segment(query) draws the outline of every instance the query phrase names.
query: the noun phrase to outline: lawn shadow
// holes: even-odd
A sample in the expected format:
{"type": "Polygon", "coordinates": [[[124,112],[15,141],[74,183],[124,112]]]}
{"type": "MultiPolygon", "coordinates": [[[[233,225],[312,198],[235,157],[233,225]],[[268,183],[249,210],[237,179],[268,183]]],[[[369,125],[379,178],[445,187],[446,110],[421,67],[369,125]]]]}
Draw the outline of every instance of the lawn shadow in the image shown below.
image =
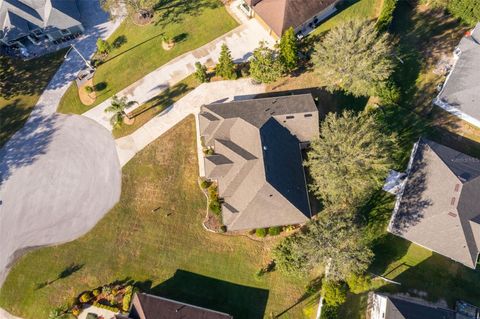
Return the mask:
{"type": "Polygon", "coordinates": [[[388,285],[381,288],[381,291],[392,293],[407,293],[413,296],[422,298],[432,302],[436,302],[445,300],[452,309],[456,301],[460,299],[476,305],[480,305],[480,296],[478,292],[480,289],[480,273],[437,253],[432,253],[432,255],[419,263],[411,266],[407,268],[394,279],[402,285],[388,285]]]}
{"type": "Polygon", "coordinates": [[[78,264],[72,263],[59,273],[57,277],[55,279],[36,284],[36,290],[41,289],[59,280],[67,278],[73,274],[79,271],[83,268],[84,264],[78,264]]]}
{"type": "Polygon", "coordinates": [[[4,145],[13,134],[22,127],[27,120],[32,108],[24,104],[22,100],[18,98],[16,98],[10,102],[2,108],[0,108],[0,148],[4,145]]]}
{"type": "Polygon", "coordinates": [[[187,34],[189,33],[184,32],[182,33],[181,33],[173,37],[173,41],[176,43],[180,43],[186,41],[189,35],[187,34]]]}
{"type": "Polygon", "coordinates": [[[120,48],[122,46],[126,43],[127,43],[127,37],[124,35],[119,35],[121,36],[116,37],[112,43],[112,46],[116,49],[120,48]]]}
{"type": "Polygon", "coordinates": [[[208,9],[214,9],[219,7],[221,3],[216,1],[206,0],[198,0],[194,1],[182,0],[160,0],[154,7],[158,17],[155,22],[155,26],[161,26],[163,27],[169,24],[174,24],[182,22],[186,16],[197,16],[201,14],[203,10],[208,9]]]}
{"type": "Polygon", "coordinates": [[[136,44],[121,52],[113,56],[106,59],[101,63],[103,64],[108,63],[108,62],[113,60],[132,50],[133,50],[159,37],[160,37],[164,36],[164,32],[161,32],[141,42],[136,44]]]}
{"type": "Polygon", "coordinates": [[[235,318],[246,318],[257,319],[264,318],[264,315],[269,294],[268,290],[240,285],[178,269],[171,278],[156,286],[152,287],[147,286],[152,283],[148,281],[135,284],[148,293],[197,306],[230,314],[235,318]]]}
{"type": "Polygon", "coordinates": [[[19,168],[31,165],[44,154],[46,153],[49,145],[52,140],[57,128],[56,124],[60,116],[55,114],[46,117],[40,113],[43,111],[39,108],[33,110],[26,124],[7,142],[3,146],[0,150],[0,186],[10,178],[12,172],[19,168]]]}

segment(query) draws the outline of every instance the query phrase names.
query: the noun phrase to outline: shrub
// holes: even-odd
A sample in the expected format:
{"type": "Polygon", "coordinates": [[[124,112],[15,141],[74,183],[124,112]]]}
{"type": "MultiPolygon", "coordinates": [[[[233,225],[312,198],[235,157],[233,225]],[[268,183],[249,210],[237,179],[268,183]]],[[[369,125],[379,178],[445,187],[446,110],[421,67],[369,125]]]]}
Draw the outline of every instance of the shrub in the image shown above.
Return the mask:
{"type": "Polygon", "coordinates": [[[382,9],[378,19],[376,23],[376,28],[380,31],[385,31],[389,28],[391,23],[393,19],[393,14],[397,4],[397,0],[384,0],[382,9]]]}
{"type": "Polygon", "coordinates": [[[86,92],[88,93],[92,93],[94,91],[94,87],[90,86],[86,86],[85,89],[86,92]]]}
{"type": "Polygon", "coordinates": [[[103,286],[102,289],[102,293],[106,295],[110,295],[112,292],[112,290],[110,286],[103,286]]]}
{"type": "Polygon", "coordinates": [[[368,275],[363,275],[351,274],[347,279],[347,283],[350,289],[353,293],[361,293],[366,291],[370,289],[371,281],[371,277],[368,275]]]}
{"type": "Polygon", "coordinates": [[[81,311],[80,310],[76,305],[72,310],[72,313],[73,315],[78,317],[81,311]]]}
{"type": "Polygon", "coordinates": [[[217,200],[212,200],[211,202],[210,200],[209,208],[215,215],[219,216],[221,213],[221,205],[219,201],[217,200]]]}
{"type": "Polygon", "coordinates": [[[218,191],[217,186],[212,184],[208,189],[208,196],[211,201],[218,201],[218,191]]]}
{"type": "Polygon", "coordinates": [[[207,67],[204,65],[197,61],[195,64],[195,66],[196,70],[194,75],[197,80],[202,83],[208,82],[207,67]]]}
{"type": "Polygon", "coordinates": [[[256,236],[262,238],[266,237],[267,233],[267,228],[259,228],[255,230],[255,232],[256,236]]]}
{"type": "Polygon", "coordinates": [[[102,54],[107,54],[111,51],[111,47],[109,43],[106,41],[100,38],[98,38],[96,43],[98,52],[102,54]]]}
{"type": "Polygon", "coordinates": [[[125,293],[122,302],[122,310],[126,312],[129,310],[130,305],[133,292],[133,287],[131,286],[127,286],[125,289],[125,293]]]}
{"type": "Polygon", "coordinates": [[[322,312],[321,319],[337,319],[339,318],[338,313],[338,307],[327,304],[325,304],[322,309],[322,312]]]}
{"type": "Polygon", "coordinates": [[[99,295],[100,295],[101,291],[101,290],[97,288],[98,289],[94,289],[92,292],[93,296],[96,297],[99,295]]]}
{"type": "Polygon", "coordinates": [[[90,291],[86,291],[88,292],[84,292],[79,298],[80,302],[85,303],[92,299],[92,296],[90,291]]]}
{"type": "Polygon", "coordinates": [[[220,228],[220,232],[225,233],[227,230],[227,226],[225,225],[221,225],[220,228]]]}
{"type": "Polygon", "coordinates": [[[202,180],[200,184],[201,188],[203,189],[207,189],[209,186],[210,188],[211,182],[207,180],[202,180]]]}
{"type": "Polygon", "coordinates": [[[282,227],[280,226],[274,226],[276,227],[272,227],[268,228],[268,234],[271,236],[275,236],[280,234],[282,230],[282,227]]]}
{"type": "Polygon", "coordinates": [[[380,97],[382,106],[383,105],[387,105],[396,104],[399,102],[401,95],[399,87],[392,81],[388,81],[384,83],[382,83],[378,86],[376,94],[380,97]]]}
{"type": "Polygon", "coordinates": [[[120,309],[116,307],[102,304],[103,303],[95,302],[92,304],[97,307],[105,309],[110,311],[115,312],[115,313],[120,311],[120,309]]]}
{"type": "Polygon", "coordinates": [[[342,282],[338,282],[330,280],[324,280],[322,286],[323,293],[325,300],[328,305],[335,306],[342,304],[346,301],[347,288],[346,284],[342,282]]]}

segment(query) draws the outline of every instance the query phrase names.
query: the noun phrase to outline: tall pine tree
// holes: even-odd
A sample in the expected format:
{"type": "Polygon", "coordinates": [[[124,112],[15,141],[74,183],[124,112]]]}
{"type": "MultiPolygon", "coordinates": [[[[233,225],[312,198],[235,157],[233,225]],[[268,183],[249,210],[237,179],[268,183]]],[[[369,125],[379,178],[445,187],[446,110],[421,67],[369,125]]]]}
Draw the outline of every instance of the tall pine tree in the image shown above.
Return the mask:
{"type": "Polygon", "coordinates": [[[290,28],[285,31],[281,38],[279,46],[280,52],[280,58],[283,65],[286,70],[291,71],[295,69],[298,65],[298,48],[297,41],[294,30],[291,26],[290,28]]]}
{"type": "Polygon", "coordinates": [[[232,58],[231,53],[227,45],[224,43],[221,48],[221,51],[218,64],[216,66],[215,70],[217,75],[220,76],[225,79],[236,79],[237,75],[235,69],[235,65],[232,58]]]}

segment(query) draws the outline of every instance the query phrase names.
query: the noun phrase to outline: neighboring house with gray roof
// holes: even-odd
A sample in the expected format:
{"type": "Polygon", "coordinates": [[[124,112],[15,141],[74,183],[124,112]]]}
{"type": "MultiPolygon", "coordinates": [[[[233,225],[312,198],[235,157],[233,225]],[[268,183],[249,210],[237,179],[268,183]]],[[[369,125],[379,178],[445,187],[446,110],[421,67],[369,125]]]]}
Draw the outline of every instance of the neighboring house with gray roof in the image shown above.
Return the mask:
{"type": "Polygon", "coordinates": [[[390,232],[474,269],[475,270],[480,250],[480,160],[467,155],[435,142],[422,138],[415,144],[407,171],[407,177],[398,195],[392,218],[388,227],[390,232]]]}
{"type": "Polygon", "coordinates": [[[301,147],[319,135],[319,120],[318,111],[311,94],[247,100],[202,106],[199,116],[200,133],[204,146],[214,150],[214,154],[204,158],[206,178],[217,181],[219,194],[223,201],[222,206],[223,222],[230,231],[305,223],[311,216],[311,212],[302,160],[301,147]]]}
{"type": "MultiPolygon", "coordinates": [[[[398,297],[375,293],[369,294],[369,300],[367,310],[367,318],[372,319],[460,319],[453,310],[428,304],[417,300],[409,299],[402,297],[398,297]]],[[[462,318],[467,319],[467,317],[463,317],[462,318]]]]}
{"type": "Polygon", "coordinates": [[[84,29],[81,22],[79,10],[76,0],[0,0],[0,44],[8,46],[18,45],[23,46],[26,40],[34,44],[39,44],[45,41],[50,41],[52,42],[70,35],[82,33],[84,29]]]}
{"type": "Polygon", "coordinates": [[[452,69],[445,82],[441,91],[433,102],[438,106],[466,121],[480,128],[480,23],[478,23],[474,29],[461,40],[454,53],[455,62],[452,69]]]}

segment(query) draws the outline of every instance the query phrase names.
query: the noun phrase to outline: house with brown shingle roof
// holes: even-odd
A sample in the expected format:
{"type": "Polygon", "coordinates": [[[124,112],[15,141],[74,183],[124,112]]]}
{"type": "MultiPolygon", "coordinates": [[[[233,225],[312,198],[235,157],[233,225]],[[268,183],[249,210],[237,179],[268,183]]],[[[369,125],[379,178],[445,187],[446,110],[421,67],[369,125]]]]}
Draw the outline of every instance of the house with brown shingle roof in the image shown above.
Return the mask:
{"type": "Polygon", "coordinates": [[[335,6],[340,0],[245,0],[242,4],[243,9],[249,16],[257,19],[274,37],[279,38],[288,28],[293,27],[296,33],[300,32],[305,28],[313,28],[320,22],[332,14],[336,11],[335,6]]]}
{"type": "Polygon", "coordinates": [[[213,104],[202,106],[199,116],[200,133],[204,146],[214,150],[214,154],[204,157],[205,177],[218,182],[219,195],[222,200],[222,212],[223,222],[229,230],[241,230],[306,223],[312,215],[308,195],[301,151],[303,146],[319,135],[319,120],[318,111],[311,94],[256,99],[213,104]]]}
{"type": "Polygon", "coordinates": [[[407,177],[398,195],[394,211],[388,229],[392,233],[474,269],[475,270],[480,250],[480,202],[478,198],[480,191],[480,160],[435,142],[422,138],[415,144],[407,172],[407,177]]]}

